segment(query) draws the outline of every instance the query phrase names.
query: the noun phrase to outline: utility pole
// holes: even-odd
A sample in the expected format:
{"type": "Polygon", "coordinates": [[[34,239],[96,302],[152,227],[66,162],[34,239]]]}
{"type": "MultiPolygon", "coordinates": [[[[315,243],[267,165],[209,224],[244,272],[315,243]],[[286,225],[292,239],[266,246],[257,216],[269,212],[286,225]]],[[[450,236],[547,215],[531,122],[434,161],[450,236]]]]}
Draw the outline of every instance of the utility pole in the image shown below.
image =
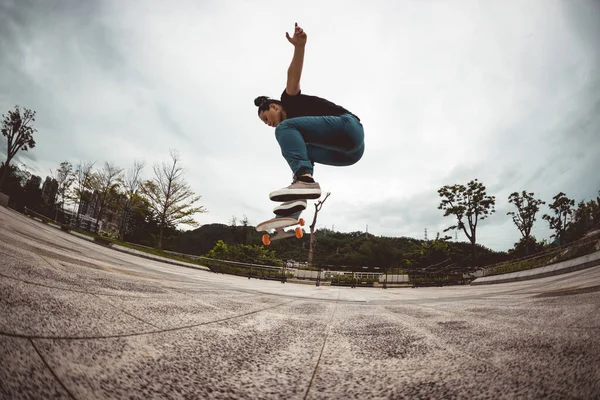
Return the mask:
{"type": "Polygon", "coordinates": [[[427,228],[425,228],[424,233],[424,239],[425,241],[429,240],[427,238],[427,228]]]}

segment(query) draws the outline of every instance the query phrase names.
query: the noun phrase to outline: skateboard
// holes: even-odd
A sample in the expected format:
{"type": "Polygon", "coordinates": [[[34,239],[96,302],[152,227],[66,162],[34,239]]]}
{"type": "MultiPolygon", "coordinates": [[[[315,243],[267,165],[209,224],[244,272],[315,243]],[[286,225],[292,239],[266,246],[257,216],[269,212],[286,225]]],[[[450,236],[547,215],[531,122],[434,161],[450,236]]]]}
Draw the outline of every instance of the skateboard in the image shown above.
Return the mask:
{"type": "Polygon", "coordinates": [[[296,213],[288,216],[278,216],[260,223],[256,227],[257,232],[265,232],[262,237],[262,243],[266,246],[270,245],[272,241],[291,237],[302,238],[304,233],[302,228],[305,224],[304,218],[299,218],[301,212],[296,213]],[[293,230],[289,231],[285,231],[284,228],[291,227],[295,225],[299,225],[293,230]],[[269,233],[270,229],[275,231],[271,236],[269,233]]]}

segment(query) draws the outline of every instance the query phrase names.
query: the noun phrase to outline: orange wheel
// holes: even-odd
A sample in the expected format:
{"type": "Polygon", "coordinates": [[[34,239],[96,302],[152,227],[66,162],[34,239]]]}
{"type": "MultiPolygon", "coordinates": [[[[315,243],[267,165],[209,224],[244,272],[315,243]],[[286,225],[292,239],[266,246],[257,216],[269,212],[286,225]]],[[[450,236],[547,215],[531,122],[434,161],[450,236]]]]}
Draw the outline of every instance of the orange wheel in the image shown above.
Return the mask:
{"type": "Polygon", "coordinates": [[[305,224],[305,222],[303,218],[300,218],[299,220],[299,224],[302,226],[306,225],[305,224]]]}
{"type": "Polygon", "coordinates": [[[297,227],[296,229],[295,227],[295,234],[297,238],[302,238],[303,236],[303,231],[301,227],[297,227]]]}
{"type": "Polygon", "coordinates": [[[268,234],[264,233],[262,237],[262,243],[266,246],[270,245],[271,242],[268,234]]]}

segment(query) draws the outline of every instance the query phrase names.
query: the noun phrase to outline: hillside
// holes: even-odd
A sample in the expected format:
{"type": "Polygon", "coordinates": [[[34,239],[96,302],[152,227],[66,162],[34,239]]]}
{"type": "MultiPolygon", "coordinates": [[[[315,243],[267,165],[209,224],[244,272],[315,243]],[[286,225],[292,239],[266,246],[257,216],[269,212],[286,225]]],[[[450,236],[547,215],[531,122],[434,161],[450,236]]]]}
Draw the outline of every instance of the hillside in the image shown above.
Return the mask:
{"type": "MultiPolygon", "coordinates": [[[[407,260],[416,266],[425,266],[441,262],[448,259],[465,260],[469,258],[472,252],[471,244],[462,242],[425,241],[406,237],[380,237],[358,232],[345,233],[324,229],[316,231],[317,239],[313,263],[323,265],[369,266],[398,267],[406,266],[407,260]]],[[[195,230],[182,233],[171,244],[172,250],[195,255],[204,255],[214,247],[218,240],[222,240],[228,245],[245,244],[262,246],[260,233],[252,226],[230,226],[222,224],[207,224],[195,230]]],[[[282,260],[307,261],[310,233],[300,239],[292,238],[273,242],[268,248],[275,251],[277,257],[282,260]]],[[[479,263],[489,263],[502,261],[507,257],[506,253],[493,251],[482,246],[477,246],[478,259],[479,263]]]]}

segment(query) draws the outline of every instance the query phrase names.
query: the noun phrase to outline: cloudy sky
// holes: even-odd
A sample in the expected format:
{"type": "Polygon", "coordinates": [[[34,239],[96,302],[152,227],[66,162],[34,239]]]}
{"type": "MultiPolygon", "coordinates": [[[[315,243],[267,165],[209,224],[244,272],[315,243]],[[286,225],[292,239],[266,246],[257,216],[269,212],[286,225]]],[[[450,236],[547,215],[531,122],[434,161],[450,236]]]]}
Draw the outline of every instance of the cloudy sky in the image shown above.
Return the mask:
{"type": "MultiPolygon", "coordinates": [[[[127,170],[135,160],[146,160],[145,177],[151,177],[151,164],[169,160],[169,149],[179,150],[189,183],[209,211],[196,217],[201,225],[246,216],[253,225],[273,216],[268,192],[291,184],[291,173],[274,137],[274,131],[259,120],[252,100],[258,95],[280,96],[293,50],[285,37],[297,21],[309,35],[301,85],[303,92],[324,97],[359,115],[365,128],[366,151],[362,161],[350,167],[316,166],[315,177],[325,192],[332,192],[318,217],[318,226],[345,232],[364,230],[376,235],[422,237],[426,228],[429,238],[456,222],[439,210],[438,188],[478,178],[496,198],[496,214],[478,226],[478,242],[495,250],[508,250],[520,235],[506,212],[512,209],[506,198],[513,191],[529,190],[548,202],[561,190],[576,201],[593,199],[600,189],[600,2],[594,0],[564,1],[545,0],[477,1],[304,1],[285,5],[280,1],[232,1],[0,0],[0,113],[5,113],[17,104],[37,111],[36,148],[18,158],[31,172],[45,177],[63,161],[112,162],[127,170]]],[[[550,233],[540,214],[533,232],[540,240],[548,237],[550,233]]],[[[305,215],[310,222],[314,209],[312,201],[305,215]]]]}

